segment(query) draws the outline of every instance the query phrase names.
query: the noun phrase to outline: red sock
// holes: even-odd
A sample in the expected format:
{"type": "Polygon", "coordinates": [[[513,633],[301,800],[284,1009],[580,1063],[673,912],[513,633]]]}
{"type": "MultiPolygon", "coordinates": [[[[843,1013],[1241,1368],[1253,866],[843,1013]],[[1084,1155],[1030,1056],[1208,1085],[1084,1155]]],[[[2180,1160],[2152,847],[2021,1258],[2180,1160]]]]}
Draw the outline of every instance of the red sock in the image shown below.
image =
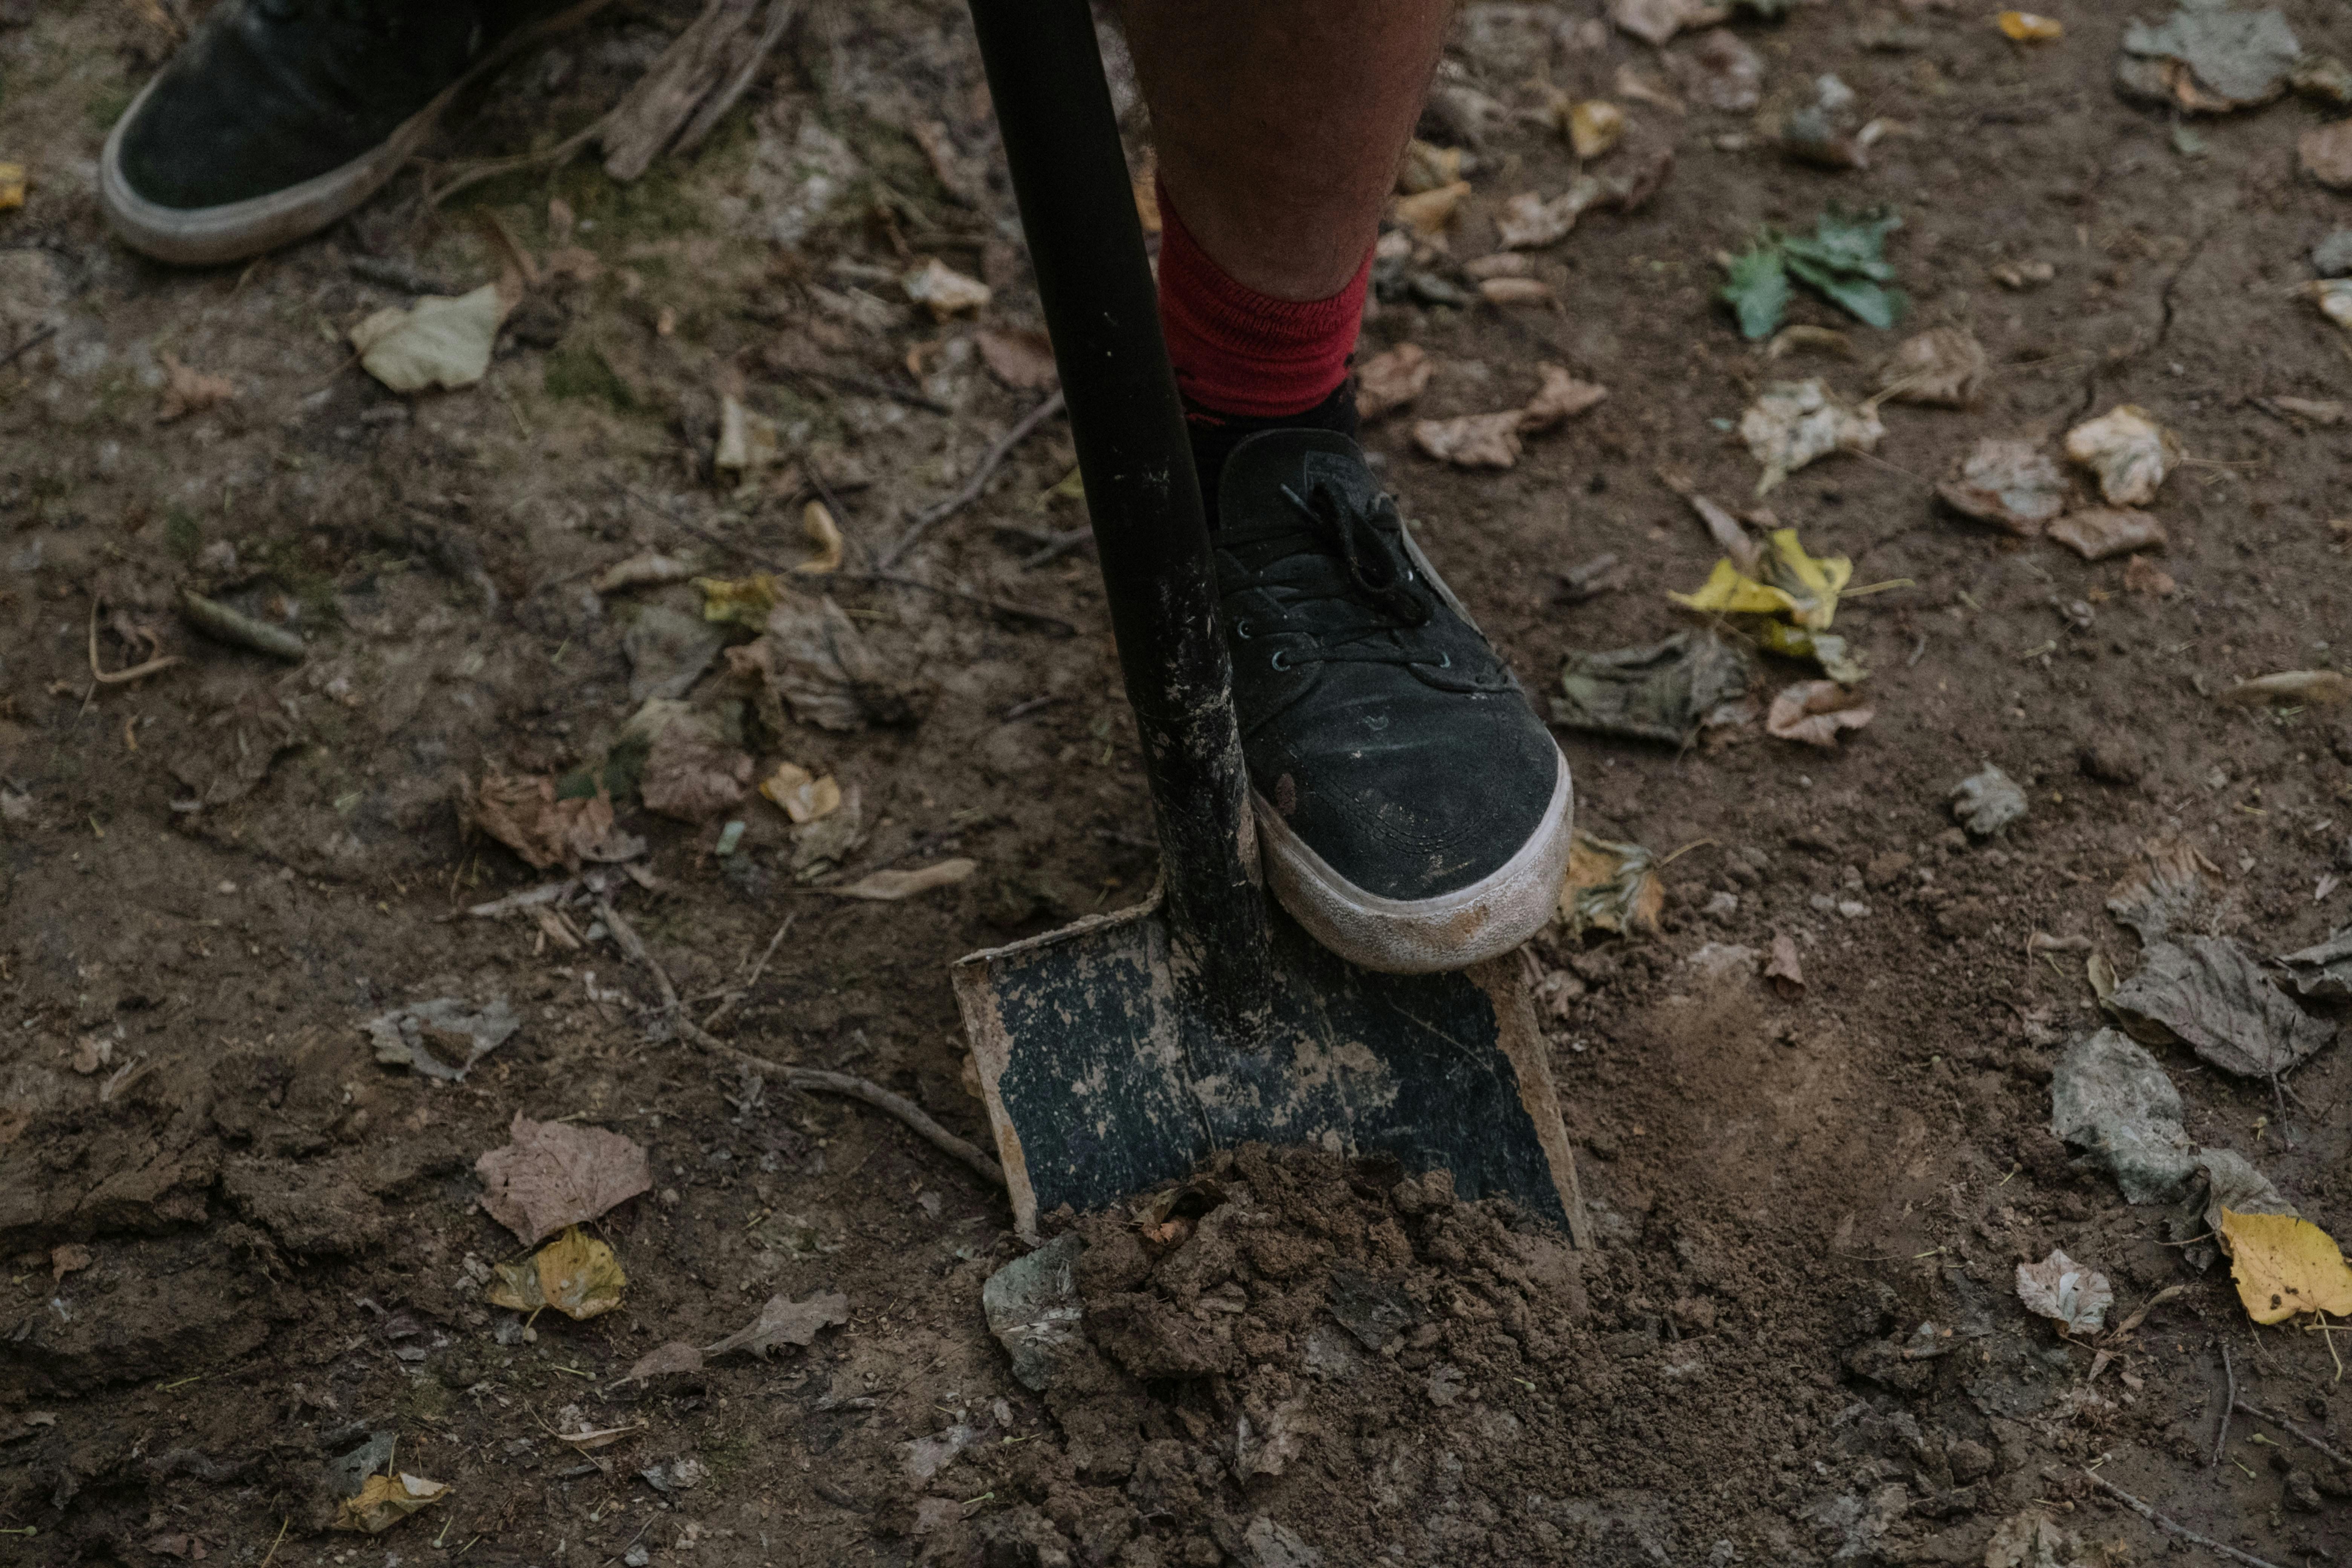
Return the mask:
{"type": "Polygon", "coordinates": [[[1163,330],[1179,388],[1190,405],[1217,415],[1276,419],[1306,413],[1330,400],[1348,377],[1348,362],[1359,336],[1371,260],[1370,253],[1351,281],[1329,299],[1306,302],[1277,300],[1237,282],[1219,268],[1187,231],[1163,187],[1157,193],[1162,226],[1159,268],[1160,306],[1163,330]]]}

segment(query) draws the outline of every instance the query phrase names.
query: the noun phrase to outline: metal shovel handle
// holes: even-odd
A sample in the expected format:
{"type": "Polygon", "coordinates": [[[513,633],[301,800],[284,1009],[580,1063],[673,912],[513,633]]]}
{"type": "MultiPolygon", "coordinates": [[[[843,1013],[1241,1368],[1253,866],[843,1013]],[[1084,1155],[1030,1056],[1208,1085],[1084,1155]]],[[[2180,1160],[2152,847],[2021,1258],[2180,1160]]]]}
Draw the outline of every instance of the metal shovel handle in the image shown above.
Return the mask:
{"type": "Polygon", "coordinates": [[[1181,957],[1231,1017],[1255,1014],[1271,984],[1269,938],[1225,645],[1219,628],[1213,555],[1181,409],[1159,321],[1157,298],[1087,0],[968,0],[1067,404],[1067,408],[1126,689],[1139,725],[1162,856],[1165,911],[1181,957]]]}

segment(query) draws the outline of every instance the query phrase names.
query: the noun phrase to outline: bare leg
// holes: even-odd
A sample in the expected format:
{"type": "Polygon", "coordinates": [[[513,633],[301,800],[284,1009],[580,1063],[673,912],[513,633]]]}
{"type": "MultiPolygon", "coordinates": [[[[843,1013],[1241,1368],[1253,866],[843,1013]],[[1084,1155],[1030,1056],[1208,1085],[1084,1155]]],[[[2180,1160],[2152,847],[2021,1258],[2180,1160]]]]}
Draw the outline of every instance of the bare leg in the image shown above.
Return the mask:
{"type": "Polygon", "coordinates": [[[1453,0],[1122,0],[1121,14],[1152,121],[1161,179],[1187,229],[1223,272],[1250,289],[1284,300],[1322,300],[1349,285],[1364,260],[1440,53],[1453,0]]]}

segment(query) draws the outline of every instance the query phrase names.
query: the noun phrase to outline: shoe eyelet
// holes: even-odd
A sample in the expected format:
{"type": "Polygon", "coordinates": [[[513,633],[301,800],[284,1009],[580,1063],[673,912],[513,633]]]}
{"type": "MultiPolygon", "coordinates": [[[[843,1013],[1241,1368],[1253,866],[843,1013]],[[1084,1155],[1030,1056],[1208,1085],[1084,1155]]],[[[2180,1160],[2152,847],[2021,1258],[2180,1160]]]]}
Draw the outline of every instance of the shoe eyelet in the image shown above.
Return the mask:
{"type": "Polygon", "coordinates": [[[1238,620],[1234,625],[1234,630],[1235,637],[1240,640],[1249,640],[1253,635],[1250,622],[1246,620],[1238,620]]]}
{"type": "Polygon", "coordinates": [[[1286,650],[1278,649],[1270,658],[1269,666],[1275,672],[1286,672],[1291,668],[1286,658],[1286,650]]]}

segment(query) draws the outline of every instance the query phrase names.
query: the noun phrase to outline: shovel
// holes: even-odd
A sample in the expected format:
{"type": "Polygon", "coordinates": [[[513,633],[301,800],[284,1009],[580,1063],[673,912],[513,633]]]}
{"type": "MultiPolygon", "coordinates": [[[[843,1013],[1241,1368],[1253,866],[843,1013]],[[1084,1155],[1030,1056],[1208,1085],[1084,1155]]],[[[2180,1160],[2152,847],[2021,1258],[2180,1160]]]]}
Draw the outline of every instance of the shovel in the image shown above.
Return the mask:
{"type": "Polygon", "coordinates": [[[1447,1170],[1462,1198],[1501,1194],[1591,1245],[1544,1045],[1515,957],[1454,973],[1396,975],[1359,970],[1325,950],[1271,903],[1262,886],[1209,536],[1088,0],[969,0],[1061,378],[1125,683],[1141,741],[1162,861],[1160,885],[1137,907],[960,960],[952,977],[1022,1237],[1035,1241],[1041,1212],[1095,1209],[1185,1172],[1214,1150],[1253,1141],[1393,1157],[1408,1171],[1447,1170]]]}

